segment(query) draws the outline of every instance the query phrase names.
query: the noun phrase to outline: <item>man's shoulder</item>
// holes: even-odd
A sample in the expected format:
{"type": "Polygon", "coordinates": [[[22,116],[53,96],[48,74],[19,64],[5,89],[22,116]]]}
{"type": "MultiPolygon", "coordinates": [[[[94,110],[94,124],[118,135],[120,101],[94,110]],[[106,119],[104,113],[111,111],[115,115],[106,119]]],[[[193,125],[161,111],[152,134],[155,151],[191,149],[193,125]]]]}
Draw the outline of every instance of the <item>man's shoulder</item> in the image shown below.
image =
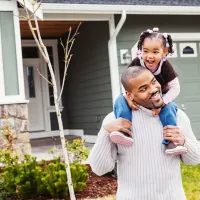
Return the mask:
{"type": "Polygon", "coordinates": [[[114,113],[115,112],[110,112],[112,113],[107,114],[102,123],[103,125],[111,122],[116,119],[114,113]]]}
{"type": "Polygon", "coordinates": [[[186,113],[180,109],[178,109],[177,114],[177,121],[178,125],[185,124],[186,123],[190,123],[190,121],[186,113]]]}

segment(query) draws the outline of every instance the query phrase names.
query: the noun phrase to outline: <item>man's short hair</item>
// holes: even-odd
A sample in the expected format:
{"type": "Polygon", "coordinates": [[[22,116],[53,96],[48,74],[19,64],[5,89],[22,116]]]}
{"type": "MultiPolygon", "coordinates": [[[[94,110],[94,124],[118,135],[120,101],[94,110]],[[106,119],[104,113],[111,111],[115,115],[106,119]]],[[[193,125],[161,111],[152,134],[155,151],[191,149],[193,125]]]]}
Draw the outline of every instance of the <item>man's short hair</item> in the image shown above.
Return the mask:
{"type": "Polygon", "coordinates": [[[131,92],[132,88],[133,87],[129,85],[129,80],[133,78],[135,78],[147,69],[141,66],[131,66],[127,68],[126,68],[124,72],[122,74],[121,78],[121,82],[125,90],[131,92]]]}

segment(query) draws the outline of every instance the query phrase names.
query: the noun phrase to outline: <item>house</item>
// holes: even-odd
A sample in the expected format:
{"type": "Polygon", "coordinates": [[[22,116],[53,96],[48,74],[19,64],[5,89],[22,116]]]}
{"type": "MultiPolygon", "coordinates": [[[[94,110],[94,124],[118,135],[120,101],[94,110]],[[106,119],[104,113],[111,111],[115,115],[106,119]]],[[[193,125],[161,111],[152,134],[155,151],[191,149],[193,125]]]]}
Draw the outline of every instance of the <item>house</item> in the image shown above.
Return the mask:
{"type": "MultiPolygon", "coordinates": [[[[175,52],[170,58],[179,74],[181,85],[181,92],[176,103],[189,115],[195,135],[200,139],[200,95],[200,28],[199,24],[200,16],[200,1],[171,0],[167,1],[133,0],[43,0],[42,8],[43,21],[39,22],[42,35],[51,57],[58,83],[62,81],[63,67],[63,50],[60,44],[60,38],[66,38],[70,26],[75,29],[81,20],[81,26],[73,48],[73,57],[69,68],[61,106],[64,126],[66,134],[70,131],[81,135],[83,130],[87,141],[94,142],[103,119],[112,109],[114,100],[121,92],[120,75],[130,61],[128,54],[135,56],[135,45],[141,32],[149,28],[158,27],[162,31],[171,34],[174,41],[175,52]]],[[[26,22],[16,17],[22,10],[15,0],[0,0],[0,82],[1,126],[6,123],[10,124],[17,135],[18,141],[24,149],[28,149],[28,137],[33,138],[47,137],[58,134],[58,127],[51,88],[43,78],[38,74],[37,69],[45,76],[49,77],[46,65],[39,53],[26,22]],[[29,130],[27,124],[29,120],[29,130]]]]}

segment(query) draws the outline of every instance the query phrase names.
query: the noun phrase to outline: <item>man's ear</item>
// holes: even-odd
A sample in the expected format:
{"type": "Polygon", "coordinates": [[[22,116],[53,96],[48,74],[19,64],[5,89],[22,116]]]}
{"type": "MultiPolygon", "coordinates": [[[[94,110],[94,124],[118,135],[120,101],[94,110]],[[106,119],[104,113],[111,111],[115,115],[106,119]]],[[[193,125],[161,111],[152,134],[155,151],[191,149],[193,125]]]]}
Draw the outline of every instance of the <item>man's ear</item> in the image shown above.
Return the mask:
{"type": "Polygon", "coordinates": [[[126,95],[129,100],[133,101],[134,99],[134,97],[132,93],[127,91],[126,90],[126,95]]]}

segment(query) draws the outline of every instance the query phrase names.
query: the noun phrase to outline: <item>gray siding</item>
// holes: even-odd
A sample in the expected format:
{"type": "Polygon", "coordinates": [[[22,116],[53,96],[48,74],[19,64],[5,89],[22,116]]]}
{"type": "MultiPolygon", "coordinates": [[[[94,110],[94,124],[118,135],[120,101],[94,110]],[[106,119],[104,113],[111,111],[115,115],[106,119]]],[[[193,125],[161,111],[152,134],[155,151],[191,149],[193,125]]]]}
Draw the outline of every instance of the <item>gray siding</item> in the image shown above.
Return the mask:
{"type": "Polygon", "coordinates": [[[169,1],[163,0],[83,0],[85,1],[81,0],[43,0],[44,3],[55,3],[74,4],[98,4],[123,5],[150,5],[173,6],[200,6],[200,1],[198,0],[167,0],[169,1]]]}
{"type": "Polygon", "coordinates": [[[69,67],[66,86],[65,93],[63,99],[64,106],[65,108],[63,113],[67,112],[68,118],[68,128],[73,129],[84,129],[84,133],[88,135],[92,135],[97,134],[100,128],[103,119],[112,109],[112,102],[111,89],[110,76],[108,54],[108,49],[109,31],[107,22],[86,22],[81,25],[80,31],[80,35],[77,36],[73,50],[73,58],[71,63],[69,67]],[[100,116],[100,120],[96,119],[100,116]]]}

